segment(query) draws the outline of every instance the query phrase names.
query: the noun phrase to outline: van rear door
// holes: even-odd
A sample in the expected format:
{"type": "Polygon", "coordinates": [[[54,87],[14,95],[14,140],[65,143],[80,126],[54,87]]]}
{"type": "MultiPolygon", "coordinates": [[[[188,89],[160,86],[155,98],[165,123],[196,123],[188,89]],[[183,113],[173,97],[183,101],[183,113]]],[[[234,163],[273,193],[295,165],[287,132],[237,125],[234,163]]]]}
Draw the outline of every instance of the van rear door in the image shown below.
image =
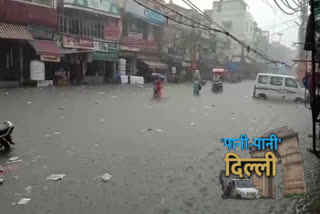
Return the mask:
{"type": "Polygon", "coordinates": [[[282,92],[283,96],[285,96],[285,99],[290,100],[294,100],[298,97],[302,97],[301,96],[298,92],[299,92],[300,88],[296,80],[296,79],[290,77],[286,77],[285,80],[284,86],[282,92]]]}

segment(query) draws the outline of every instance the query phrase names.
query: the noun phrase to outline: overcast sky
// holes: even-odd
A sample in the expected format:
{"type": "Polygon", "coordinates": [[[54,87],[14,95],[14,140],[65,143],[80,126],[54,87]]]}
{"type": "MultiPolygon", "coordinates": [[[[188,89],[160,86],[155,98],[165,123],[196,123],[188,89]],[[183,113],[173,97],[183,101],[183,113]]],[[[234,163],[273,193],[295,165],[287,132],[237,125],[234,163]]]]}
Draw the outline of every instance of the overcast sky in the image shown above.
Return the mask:
{"type": "MultiPolygon", "coordinates": [[[[298,38],[298,26],[293,21],[299,21],[298,14],[292,15],[286,15],[279,10],[273,1],[270,0],[245,0],[249,6],[249,10],[252,15],[257,22],[260,28],[270,31],[270,34],[281,32],[283,35],[281,38],[281,43],[292,49],[293,49],[292,44],[293,42],[297,42],[298,38]],[[266,3],[268,1],[271,6],[274,7],[274,10],[266,3]],[[276,9],[277,14],[273,11],[276,9]],[[273,29],[273,25],[275,26],[273,29]]],[[[195,4],[202,10],[207,9],[211,9],[213,0],[190,0],[195,4]]],[[[187,8],[190,8],[181,0],[173,0],[173,2],[187,8]]],[[[273,40],[279,41],[279,35],[275,35],[270,38],[273,40]]],[[[170,0],[166,0],[167,3],[170,0]]]]}

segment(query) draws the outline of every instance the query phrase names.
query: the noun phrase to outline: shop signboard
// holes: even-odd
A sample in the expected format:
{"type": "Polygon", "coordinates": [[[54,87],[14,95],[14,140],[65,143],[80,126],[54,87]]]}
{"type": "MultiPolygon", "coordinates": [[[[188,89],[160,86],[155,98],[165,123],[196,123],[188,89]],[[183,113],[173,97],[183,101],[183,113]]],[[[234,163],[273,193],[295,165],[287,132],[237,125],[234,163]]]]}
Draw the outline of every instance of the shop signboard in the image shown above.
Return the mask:
{"type": "Polygon", "coordinates": [[[105,23],[104,26],[104,39],[111,40],[119,40],[121,35],[121,31],[120,26],[116,23],[113,22],[109,23],[105,23]]]}
{"type": "MultiPolygon", "coordinates": [[[[133,1],[130,1],[126,2],[126,11],[144,20],[154,24],[160,25],[165,23],[165,19],[164,16],[160,15],[160,14],[146,8],[140,5],[133,1]]],[[[148,5],[148,7],[153,7],[150,5],[148,5]]],[[[160,10],[159,12],[161,12],[160,10]]]]}
{"type": "Polygon", "coordinates": [[[91,39],[87,38],[76,37],[65,35],[63,37],[63,46],[69,48],[78,48],[93,49],[93,41],[91,39]]]}
{"type": "Polygon", "coordinates": [[[111,0],[64,0],[64,5],[67,6],[77,6],[77,9],[91,9],[103,12],[109,14],[110,14],[121,17],[120,16],[120,8],[118,4],[116,4],[111,0]]]}
{"type": "Polygon", "coordinates": [[[38,60],[34,60],[30,62],[30,79],[33,80],[45,80],[45,66],[44,62],[38,60]]]}
{"type": "Polygon", "coordinates": [[[61,60],[60,56],[55,56],[45,55],[41,55],[40,57],[41,61],[54,62],[60,62],[61,60]]]}
{"type": "Polygon", "coordinates": [[[142,33],[130,32],[129,31],[128,36],[129,38],[138,39],[143,39],[143,34],[142,33]]]}
{"type": "Polygon", "coordinates": [[[96,50],[93,54],[93,60],[104,61],[116,61],[118,60],[119,50],[119,44],[112,41],[95,41],[93,42],[94,46],[94,50],[96,50]]]}
{"type": "Polygon", "coordinates": [[[125,46],[129,48],[136,48],[140,50],[138,51],[154,52],[158,52],[158,46],[157,41],[152,41],[141,39],[132,38],[128,37],[122,37],[122,39],[121,43],[125,46]]]}

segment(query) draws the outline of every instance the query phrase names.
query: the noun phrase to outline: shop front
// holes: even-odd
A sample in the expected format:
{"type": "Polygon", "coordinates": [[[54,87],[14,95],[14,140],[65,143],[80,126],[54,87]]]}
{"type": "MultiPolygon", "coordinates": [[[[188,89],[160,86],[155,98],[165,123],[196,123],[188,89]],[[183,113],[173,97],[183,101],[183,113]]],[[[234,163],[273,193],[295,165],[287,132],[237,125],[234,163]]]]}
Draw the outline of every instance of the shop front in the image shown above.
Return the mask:
{"type": "Polygon", "coordinates": [[[87,71],[88,65],[92,60],[92,52],[94,52],[94,44],[92,39],[88,37],[82,37],[70,35],[63,35],[60,39],[63,47],[64,57],[63,59],[64,63],[64,69],[66,73],[69,73],[70,81],[74,84],[78,84],[83,83],[85,75],[87,71]]]}
{"type": "Polygon", "coordinates": [[[29,65],[29,57],[24,52],[27,45],[27,41],[33,40],[34,39],[30,33],[25,26],[20,25],[16,25],[4,23],[0,23],[0,87],[4,87],[17,86],[24,81],[24,73],[25,67],[29,65]]]}
{"type": "Polygon", "coordinates": [[[110,83],[112,80],[116,72],[116,63],[118,62],[119,54],[119,46],[118,42],[110,41],[94,41],[94,48],[95,52],[92,53],[92,61],[88,64],[88,68],[85,77],[84,81],[89,84],[95,84],[110,83]]]}
{"type": "Polygon", "coordinates": [[[59,48],[56,42],[55,41],[43,40],[32,40],[34,41],[29,41],[29,43],[33,49],[33,55],[31,63],[35,61],[38,65],[43,64],[44,70],[44,75],[41,76],[43,77],[38,76],[36,77],[33,75],[35,71],[30,68],[30,80],[32,81],[36,81],[38,86],[46,86],[53,85],[53,81],[55,76],[55,73],[63,67],[62,59],[63,55],[63,50],[59,48]]]}

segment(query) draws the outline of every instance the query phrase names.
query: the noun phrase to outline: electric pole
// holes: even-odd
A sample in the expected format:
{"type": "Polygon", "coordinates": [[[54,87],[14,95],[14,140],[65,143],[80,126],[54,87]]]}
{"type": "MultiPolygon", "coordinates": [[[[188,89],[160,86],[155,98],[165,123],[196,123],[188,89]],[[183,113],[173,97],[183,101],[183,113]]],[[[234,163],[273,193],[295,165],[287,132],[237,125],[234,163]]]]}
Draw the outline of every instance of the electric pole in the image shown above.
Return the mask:
{"type": "Polygon", "coordinates": [[[308,20],[308,0],[302,0],[301,2],[300,9],[301,7],[300,17],[301,23],[299,26],[299,33],[298,38],[299,36],[299,42],[301,45],[299,45],[299,59],[302,60],[305,58],[304,50],[304,46],[305,40],[306,28],[308,20]]]}

